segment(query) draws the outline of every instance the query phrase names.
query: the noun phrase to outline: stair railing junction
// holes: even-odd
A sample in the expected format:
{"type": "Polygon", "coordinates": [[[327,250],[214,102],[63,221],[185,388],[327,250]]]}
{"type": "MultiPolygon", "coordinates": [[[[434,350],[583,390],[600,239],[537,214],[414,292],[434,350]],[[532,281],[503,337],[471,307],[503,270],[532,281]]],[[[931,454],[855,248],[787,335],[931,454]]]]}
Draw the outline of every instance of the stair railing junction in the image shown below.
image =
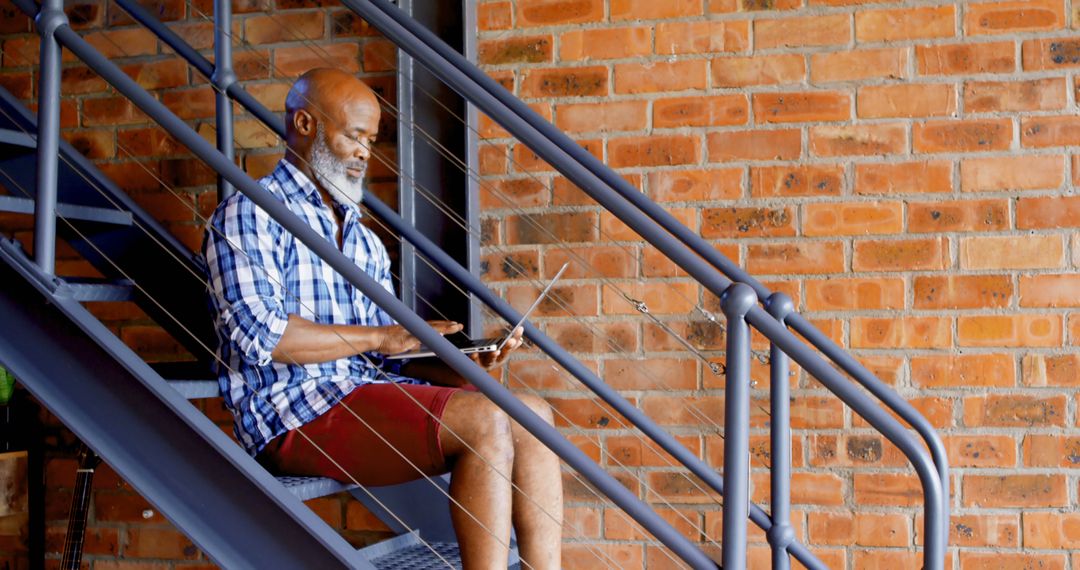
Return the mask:
{"type": "MultiPolygon", "coordinates": [[[[944,446],[927,421],[912,407],[795,311],[790,297],[769,291],[535,113],[441,41],[384,0],[343,0],[344,4],[511,133],[720,298],[728,324],[725,430],[725,468],[722,478],[532,325],[526,324],[526,336],[716,491],[724,495],[723,565],[734,569],[746,566],[746,516],[767,532],[775,568],[789,568],[789,553],[811,568],[825,568],[804,546],[795,541],[789,520],[790,424],[788,408],[787,357],[793,359],[894,444],[911,460],[924,490],[925,568],[942,569],[948,534],[948,473],[944,446]],[[751,325],[770,340],[772,391],[772,517],[748,502],[749,334],[751,325]],[[929,456],[906,429],[786,329],[790,326],[914,428],[930,450],[929,456]]],[[[715,566],[708,557],[584,455],[430,327],[247,177],[231,160],[231,118],[226,93],[282,136],[285,126],[241,88],[231,70],[230,49],[216,47],[217,68],[131,0],[116,1],[211,80],[218,92],[218,150],[210,145],[68,27],[61,0],[45,0],[39,13],[33,0],[13,0],[25,12],[33,16],[41,36],[41,86],[39,91],[38,194],[35,209],[35,260],[42,272],[54,272],[57,151],[59,136],[60,45],[66,47],[220,174],[219,193],[227,193],[230,186],[245,194],[442,358],[690,565],[701,569],[715,566]]],[[[516,321],[519,315],[478,280],[367,192],[363,204],[508,321],[516,321]]],[[[215,2],[216,44],[221,44],[229,22],[227,0],[215,2]]]]}

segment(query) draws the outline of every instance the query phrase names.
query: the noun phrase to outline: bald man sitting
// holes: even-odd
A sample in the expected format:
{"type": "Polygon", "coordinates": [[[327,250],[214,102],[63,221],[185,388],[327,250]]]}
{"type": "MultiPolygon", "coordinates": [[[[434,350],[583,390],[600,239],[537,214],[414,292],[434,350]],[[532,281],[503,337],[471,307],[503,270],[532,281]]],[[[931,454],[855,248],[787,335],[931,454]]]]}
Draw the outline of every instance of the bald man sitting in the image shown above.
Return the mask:
{"type": "MultiPolygon", "coordinates": [[[[242,194],[235,194],[218,206],[207,229],[204,250],[210,276],[221,362],[219,381],[226,405],[234,412],[237,439],[262,463],[279,474],[328,477],[368,485],[389,485],[451,471],[452,516],[465,568],[506,568],[511,525],[516,529],[520,555],[532,569],[560,567],[562,492],[558,458],[448,367],[431,358],[403,363],[382,358],[416,348],[420,342],[242,194]]],[[[351,75],[332,69],[315,69],[301,76],[287,96],[287,154],[260,184],[387,289],[392,291],[390,264],[384,245],[361,222],[362,181],[379,126],[380,107],[372,89],[351,75]]],[[[500,365],[522,341],[519,329],[501,352],[472,356],[486,370],[500,365]]],[[[521,400],[550,422],[551,410],[541,399],[521,394],[521,400]]],[[[442,334],[460,331],[461,324],[434,320],[430,324],[442,334]]]]}

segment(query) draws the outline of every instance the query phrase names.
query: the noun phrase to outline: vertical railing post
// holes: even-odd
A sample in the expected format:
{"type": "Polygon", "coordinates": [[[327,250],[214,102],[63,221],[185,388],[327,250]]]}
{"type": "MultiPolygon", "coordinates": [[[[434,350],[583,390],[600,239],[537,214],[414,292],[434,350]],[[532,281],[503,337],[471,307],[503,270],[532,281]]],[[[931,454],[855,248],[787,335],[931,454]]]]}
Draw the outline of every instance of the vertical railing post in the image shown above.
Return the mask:
{"type": "Polygon", "coordinates": [[[36,18],[36,26],[41,36],[40,51],[40,79],[38,95],[37,182],[35,209],[34,257],[37,264],[44,273],[55,274],[56,217],[60,116],[61,47],[54,35],[54,30],[68,22],[63,9],[63,0],[44,0],[41,9],[36,18]]]}
{"type": "Polygon", "coordinates": [[[724,437],[724,458],[723,479],[724,485],[722,547],[722,568],[746,568],[747,536],[747,520],[749,508],[749,437],[750,402],[750,329],[744,318],[749,310],[757,304],[757,295],[749,285],[735,282],[725,290],[721,297],[721,306],[727,318],[727,329],[724,437]]]}
{"type": "MultiPolygon", "coordinates": [[[[232,102],[226,90],[237,80],[233,67],[231,43],[231,23],[232,17],[231,0],[214,0],[214,25],[215,37],[214,50],[215,54],[214,71],[211,80],[215,87],[216,109],[216,140],[218,150],[232,161],[234,160],[234,138],[232,102]]],[[[234,191],[233,187],[224,177],[218,174],[218,198],[219,202],[229,197],[234,191]]]]}
{"type": "MultiPolygon", "coordinates": [[[[767,533],[767,538],[772,550],[772,570],[790,570],[790,560],[788,548],[796,538],[790,519],[791,434],[790,415],[789,357],[774,342],[770,346],[770,443],[771,465],[770,471],[771,521],[773,525],[767,533]]],[[[788,295],[777,292],[770,296],[765,305],[768,312],[782,325],[788,315],[794,311],[794,303],[788,295]]]]}

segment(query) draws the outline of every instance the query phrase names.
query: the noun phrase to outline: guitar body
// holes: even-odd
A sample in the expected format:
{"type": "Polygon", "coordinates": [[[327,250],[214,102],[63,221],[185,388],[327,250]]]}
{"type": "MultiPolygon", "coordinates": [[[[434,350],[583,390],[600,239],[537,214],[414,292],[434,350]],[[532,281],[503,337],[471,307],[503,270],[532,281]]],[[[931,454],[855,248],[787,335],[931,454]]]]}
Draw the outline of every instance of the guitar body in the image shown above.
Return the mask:
{"type": "Polygon", "coordinates": [[[60,570],[79,570],[80,566],[87,523],[87,519],[91,495],[94,472],[101,459],[91,450],[83,444],[79,457],[79,463],[73,495],[63,553],[60,566],[60,570]]]}

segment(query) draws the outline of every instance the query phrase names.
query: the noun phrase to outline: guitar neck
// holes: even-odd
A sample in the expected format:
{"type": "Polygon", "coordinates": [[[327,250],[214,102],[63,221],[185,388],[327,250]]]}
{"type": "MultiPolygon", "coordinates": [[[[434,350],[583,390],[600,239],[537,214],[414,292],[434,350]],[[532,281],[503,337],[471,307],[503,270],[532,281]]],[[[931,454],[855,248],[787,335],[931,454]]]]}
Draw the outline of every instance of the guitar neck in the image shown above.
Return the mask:
{"type": "Polygon", "coordinates": [[[60,570],[79,570],[87,523],[87,517],[91,495],[94,472],[97,460],[95,456],[92,460],[81,459],[76,478],[64,547],[60,570]]]}

